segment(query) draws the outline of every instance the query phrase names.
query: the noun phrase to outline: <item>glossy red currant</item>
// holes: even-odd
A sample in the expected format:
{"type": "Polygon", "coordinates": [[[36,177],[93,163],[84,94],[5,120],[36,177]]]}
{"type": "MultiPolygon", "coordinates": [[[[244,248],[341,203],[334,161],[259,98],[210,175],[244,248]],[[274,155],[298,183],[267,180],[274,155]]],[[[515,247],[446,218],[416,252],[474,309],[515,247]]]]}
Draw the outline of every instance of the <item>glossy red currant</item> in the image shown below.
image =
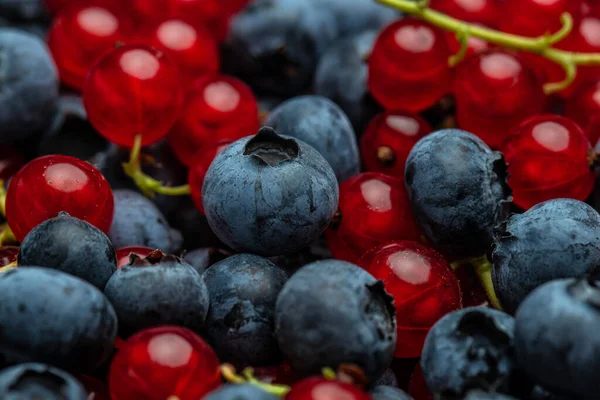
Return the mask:
{"type": "Polygon", "coordinates": [[[452,72],[448,64],[448,59],[452,54],[444,33],[437,28],[417,19],[411,18],[405,18],[393,23],[383,30],[377,39],[369,59],[368,71],[368,86],[374,98],[385,108],[389,110],[397,110],[420,111],[433,105],[451,90],[452,72]]]}
{"type": "Polygon", "coordinates": [[[166,400],[174,398],[181,400],[197,400],[221,385],[219,362],[215,353],[200,337],[185,328],[170,326],[165,326],[141,331],[130,338],[121,346],[112,361],[108,380],[111,400],[166,400]]]}
{"type": "Polygon", "coordinates": [[[456,102],[456,114],[459,126],[463,129],[479,136],[492,148],[498,149],[512,128],[524,120],[543,111],[545,104],[545,96],[540,83],[535,73],[516,55],[500,50],[490,50],[466,60],[457,67],[454,91],[456,102]]]}
{"type": "Polygon", "coordinates": [[[427,387],[419,361],[410,377],[409,383],[408,392],[411,397],[415,400],[433,400],[433,397],[427,387]]]}
{"type": "Polygon", "coordinates": [[[377,279],[384,282],[386,290],[394,299],[394,304],[396,308],[397,328],[398,337],[394,357],[405,358],[412,358],[420,356],[426,336],[433,324],[445,315],[462,307],[462,299],[459,283],[450,266],[443,256],[434,250],[417,242],[407,241],[399,241],[372,249],[360,259],[359,265],[370,273],[377,279]]]}
{"type": "Polygon", "coordinates": [[[22,241],[33,228],[44,221],[57,216],[60,211],[68,212],[71,216],[87,221],[107,234],[112,223],[114,208],[114,200],[112,191],[109,184],[101,173],[89,163],[73,157],[61,155],[49,155],[32,160],[13,176],[7,191],[6,204],[6,215],[9,225],[18,241],[22,241]]]}
{"type": "Polygon", "coordinates": [[[113,10],[96,6],[84,6],[67,8],[55,17],[47,37],[48,45],[57,66],[62,83],[75,89],[80,90],[90,69],[106,52],[115,47],[117,43],[125,40],[133,33],[133,27],[127,17],[113,10]]]}
{"type": "Polygon", "coordinates": [[[419,240],[420,234],[411,212],[407,195],[403,180],[379,173],[367,172],[358,175],[343,182],[340,187],[339,210],[334,222],[326,231],[326,238],[328,246],[335,258],[353,262],[357,262],[363,254],[372,248],[396,240],[419,240]]]}
{"type": "Polygon", "coordinates": [[[590,81],[578,86],[574,92],[567,98],[564,104],[564,115],[577,123],[580,127],[584,128],[592,145],[595,145],[600,135],[600,131],[589,126],[600,116],[600,80],[590,81]]]}
{"type": "Polygon", "coordinates": [[[155,250],[151,248],[142,246],[129,246],[127,247],[120,248],[116,250],[117,264],[117,268],[121,268],[121,267],[130,263],[130,255],[136,255],[142,258],[144,258],[155,250]]]}
{"type": "Polygon", "coordinates": [[[180,81],[177,66],[156,49],[139,45],[121,46],[106,55],[91,69],[84,86],[83,99],[89,121],[102,135],[115,144],[131,147],[137,135],[142,135],[142,145],[147,145],[155,142],[164,137],[173,126],[181,111],[183,99],[183,91],[180,81]]]}
{"type": "Polygon", "coordinates": [[[222,141],[232,141],[255,134],[259,127],[259,117],[257,101],[249,87],[240,80],[226,75],[214,74],[197,80],[187,94],[184,110],[180,118],[168,136],[168,140],[172,149],[182,163],[188,166],[192,166],[198,161],[196,155],[200,152],[213,146],[222,141]]]}
{"type": "Polygon", "coordinates": [[[301,381],[292,386],[290,392],[285,396],[285,400],[370,400],[370,396],[358,387],[344,382],[333,380],[329,380],[323,377],[313,377],[301,381]]]}
{"type": "Polygon", "coordinates": [[[494,26],[497,22],[501,10],[502,4],[500,0],[431,0],[430,5],[432,9],[436,10],[455,18],[468,22],[484,24],[490,26],[494,26]]]}
{"type": "MultiPolygon", "coordinates": [[[[489,43],[479,38],[475,37],[469,37],[467,40],[467,49],[465,55],[463,59],[467,59],[474,55],[481,53],[491,48],[489,43]]],[[[461,44],[457,39],[455,33],[451,32],[446,32],[446,37],[450,47],[451,51],[455,54],[459,52],[461,48],[461,44]]]]}
{"type": "Polygon", "coordinates": [[[497,18],[498,25],[503,31],[516,34],[533,37],[542,35],[548,32],[557,32],[561,27],[560,17],[562,13],[568,12],[575,17],[579,15],[581,5],[579,0],[504,0],[502,6],[503,14],[501,18],[497,18]]]}
{"type": "Polygon", "coordinates": [[[403,179],[406,160],[411,149],[418,140],[433,130],[424,119],[413,113],[401,111],[383,112],[374,117],[367,127],[361,139],[361,153],[364,166],[369,171],[385,173],[403,179]]]}
{"type": "Polygon", "coordinates": [[[502,149],[507,163],[509,175],[508,182],[513,191],[513,200],[515,204],[523,209],[527,209],[538,203],[555,198],[572,198],[580,200],[585,200],[592,190],[595,182],[595,175],[589,164],[588,158],[591,146],[582,129],[574,122],[567,118],[554,115],[540,115],[525,121],[512,132],[502,149]]]}
{"type": "Polygon", "coordinates": [[[0,268],[17,261],[18,251],[19,253],[19,247],[17,246],[4,246],[0,247],[0,268]]]}

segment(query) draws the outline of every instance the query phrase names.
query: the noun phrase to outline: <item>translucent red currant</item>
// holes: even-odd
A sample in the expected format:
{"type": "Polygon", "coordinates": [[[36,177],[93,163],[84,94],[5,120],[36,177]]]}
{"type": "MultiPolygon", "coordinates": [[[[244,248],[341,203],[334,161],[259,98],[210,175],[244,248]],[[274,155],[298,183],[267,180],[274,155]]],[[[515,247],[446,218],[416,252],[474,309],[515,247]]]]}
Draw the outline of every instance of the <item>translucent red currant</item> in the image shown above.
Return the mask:
{"type": "Polygon", "coordinates": [[[497,0],[431,0],[430,5],[431,8],[458,19],[468,22],[485,24],[493,27],[496,23],[501,10],[502,3],[497,0]]]}
{"type": "Polygon", "coordinates": [[[403,180],[379,173],[367,172],[358,175],[343,182],[340,187],[339,214],[326,232],[327,245],[336,258],[352,262],[357,262],[363,254],[372,248],[396,240],[419,240],[420,234],[411,212],[407,195],[403,180]]]}
{"type": "Polygon", "coordinates": [[[537,76],[520,58],[513,54],[500,50],[490,50],[466,60],[458,66],[454,86],[454,91],[456,102],[456,114],[459,126],[463,129],[479,136],[492,148],[499,148],[511,129],[525,119],[543,111],[545,104],[545,96],[537,76]]]}
{"type": "Polygon", "coordinates": [[[434,104],[450,91],[452,72],[448,64],[448,59],[452,54],[444,33],[437,28],[417,19],[411,18],[406,18],[393,23],[383,30],[377,39],[369,60],[368,86],[374,98],[385,108],[389,110],[406,110],[415,112],[425,109],[434,104]]]}
{"type": "Polygon", "coordinates": [[[84,86],[83,99],[89,121],[102,135],[112,142],[124,146],[133,146],[136,135],[142,135],[142,145],[148,145],[164,137],[173,126],[181,111],[183,99],[183,90],[179,79],[177,66],[165,57],[163,53],[149,47],[138,45],[129,45],[120,47],[106,55],[91,69],[84,86]]]}
{"type": "MultiPolygon", "coordinates": [[[[474,55],[481,53],[491,48],[489,43],[479,38],[473,37],[469,37],[467,40],[467,49],[465,53],[464,59],[467,59],[474,55]]],[[[457,39],[455,33],[451,32],[446,32],[446,37],[448,41],[451,51],[455,54],[459,52],[461,48],[461,44],[457,39]]]]}
{"type": "Polygon", "coordinates": [[[166,400],[174,398],[181,400],[197,400],[221,385],[221,378],[218,359],[213,350],[198,336],[185,328],[170,326],[164,326],[139,332],[127,340],[119,349],[112,361],[108,380],[111,400],[166,400]]]}
{"type": "Polygon", "coordinates": [[[411,149],[418,140],[433,130],[424,119],[413,113],[401,111],[380,113],[370,122],[361,139],[361,153],[364,166],[369,171],[385,173],[403,179],[406,160],[411,149]]]}
{"type": "Polygon", "coordinates": [[[4,246],[0,247],[0,268],[17,261],[18,251],[19,253],[19,247],[17,246],[4,246]]]}
{"type": "Polygon", "coordinates": [[[406,241],[400,241],[372,249],[360,259],[359,265],[370,273],[377,279],[383,281],[387,292],[393,297],[396,310],[398,338],[394,357],[405,358],[412,358],[420,356],[426,336],[431,326],[446,314],[462,308],[462,299],[459,283],[450,266],[443,256],[432,249],[416,242],[406,241]]]}
{"type": "Polygon", "coordinates": [[[144,258],[155,250],[151,248],[142,246],[130,246],[126,247],[120,248],[116,250],[117,264],[117,268],[121,268],[121,267],[130,263],[130,257],[132,254],[144,258]]]}
{"type": "Polygon", "coordinates": [[[224,75],[215,74],[198,79],[187,93],[185,106],[182,115],[168,136],[169,144],[181,162],[188,166],[192,166],[197,162],[196,155],[201,151],[217,144],[222,141],[232,141],[255,134],[259,127],[259,117],[257,101],[249,87],[238,79],[224,75]]]}
{"type": "Polygon", "coordinates": [[[559,30],[561,26],[561,22],[560,17],[562,13],[568,12],[576,18],[581,10],[579,1],[571,0],[503,0],[502,8],[504,12],[502,17],[497,19],[500,29],[506,32],[533,37],[542,35],[548,32],[555,32],[559,30]]]}
{"type": "Polygon", "coordinates": [[[114,200],[112,191],[110,186],[102,174],[89,163],[73,157],[61,155],[49,155],[32,160],[13,176],[7,191],[6,202],[6,215],[9,225],[18,241],[22,241],[33,228],[45,220],[56,217],[60,211],[68,212],[72,216],[86,221],[107,233],[112,223],[114,208],[114,200]]]}
{"type": "Polygon", "coordinates": [[[133,27],[128,19],[116,11],[96,6],[84,6],[67,8],[55,17],[47,37],[48,45],[57,66],[62,83],[75,89],[81,90],[87,74],[91,68],[102,56],[119,42],[128,38],[133,33],[133,27]]]}
{"type": "Polygon", "coordinates": [[[555,198],[572,198],[580,200],[585,200],[594,187],[595,175],[589,164],[588,157],[591,148],[590,144],[583,131],[576,123],[564,117],[553,115],[541,115],[526,120],[512,132],[502,149],[507,163],[509,175],[508,182],[513,191],[513,202],[523,209],[527,209],[538,203],[555,198]]]}
{"type": "Polygon", "coordinates": [[[600,80],[594,80],[578,86],[574,92],[566,99],[564,106],[564,115],[577,123],[581,127],[585,129],[586,133],[592,135],[588,137],[591,144],[595,145],[600,135],[600,130],[594,129],[588,129],[594,120],[600,117],[600,80]]]}
{"type": "Polygon", "coordinates": [[[323,377],[313,377],[301,381],[292,386],[290,392],[285,396],[285,400],[370,400],[370,396],[366,393],[356,386],[344,382],[333,380],[329,380],[323,377]]]}

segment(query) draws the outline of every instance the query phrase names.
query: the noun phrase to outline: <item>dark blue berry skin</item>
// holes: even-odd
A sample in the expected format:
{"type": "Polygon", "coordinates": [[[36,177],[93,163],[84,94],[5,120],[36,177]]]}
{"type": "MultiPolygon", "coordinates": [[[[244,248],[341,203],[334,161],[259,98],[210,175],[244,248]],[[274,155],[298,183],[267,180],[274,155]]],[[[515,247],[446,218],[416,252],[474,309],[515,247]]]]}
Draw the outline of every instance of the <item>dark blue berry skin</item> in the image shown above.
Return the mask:
{"type": "Polygon", "coordinates": [[[249,384],[228,384],[210,393],[202,399],[205,400],[280,400],[280,397],[267,392],[264,390],[249,384]]]}
{"type": "Polygon", "coordinates": [[[206,174],[203,186],[203,203],[209,225],[220,240],[236,251],[257,254],[263,256],[274,256],[295,252],[307,246],[317,239],[326,228],[336,211],[339,195],[337,180],[333,171],[325,159],[310,146],[299,140],[277,135],[271,128],[263,127],[256,136],[238,140],[223,150],[215,159],[206,174]]]}
{"type": "Polygon", "coordinates": [[[333,100],[345,112],[352,124],[357,136],[361,136],[368,123],[376,114],[382,110],[370,94],[367,86],[368,58],[372,50],[378,31],[367,31],[356,35],[343,38],[333,43],[319,61],[314,78],[314,87],[315,93],[333,100]]]}
{"type": "Polygon", "coordinates": [[[173,253],[180,248],[183,240],[180,232],[170,227],[166,219],[157,207],[147,198],[141,194],[127,189],[113,191],[115,204],[114,217],[108,236],[116,248],[131,246],[144,246],[161,250],[167,253],[173,253]]]}
{"type": "Polygon", "coordinates": [[[386,26],[401,16],[401,14],[392,8],[379,4],[370,0],[313,0],[314,6],[318,6],[332,10],[338,24],[338,37],[345,37],[370,30],[379,30],[386,26]]]}
{"type": "Polygon", "coordinates": [[[56,270],[44,268],[18,266],[20,267],[0,274],[0,367],[25,362],[41,362],[79,373],[91,371],[108,358],[112,352],[117,330],[117,319],[114,309],[105,296],[95,287],[80,279],[56,270]]]}
{"type": "Polygon", "coordinates": [[[50,128],[56,110],[58,98],[58,74],[50,54],[43,40],[33,35],[20,30],[8,28],[0,28],[0,58],[4,61],[0,62],[0,143],[9,143],[27,138],[36,132],[43,132],[50,128]]]}
{"type": "Polygon", "coordinates": [[[271,127],[281,135],[289,136],[300,140],[310,145],[322,155],[329,163],[336,175],[339,182],[346,180],[360,172],[360,159],[357,140],[349,120],[342,110],[330,100],[321,96],[307,95],[293,98],[281,104],[272,111],[264,124],[271,127]]]}
{"type": "Polygon", "coordinates": [[[499,392],[512,395],[518,390],[526,394],[531,391],[531,387],[523,377],[523,373],[517,365],[514,354],[514,318],[505,313],[484,307],[470,307],[446,315],[433,326],[427,336],[422,353],[421,364],[425,381],[432,394],[447,396],[442,398],[462,398],[470,389],[480,389],[486,391],[495,390],[499,392]]]}
{"type": "Polygon", "coordinates": [[[494,392],[487,392],[479,390],[473,390],[468,393],[464,398],[464,400],[518,400],[517,398],[503,394],[494,392]]]}
{"type": "Polygon", "coordinates": [[[482,140],[467,132],[455,129],[445,129],[433,133],[423,138],[413,147],[406,162],[405,181],[413,214],[422,233],[431,244],[445,254],[457,258],[480,256],[487,253],[493,240],[494,228],[507,217],[511,199],[510,190],[506,184],[506,166],[502,154],[491,150],[482,140]]]}
{"type": "Polygon", "coordinates": [[[227,251],[222,249],[216,248],[201,248],[186,253],[183,257],[184,261],[191,265],[199,274],[202,274],[206,269],[215,264],[227,258],[232,255],[227,251]]]}
{"type": "Polygon", "coordinates": [[[374,388],[370,393],[372,400],[412,400],[412,397],[400,389],[394,387],[381,385],[374,388]]]}
{"type": "Polygon", "coordinates": [[[600,290],[597,283],[583,279],[565,279],[552,281],[534,290],[521,304],[516,315],[515,342],[517,359],[534,381],[559,394],[563,394],[568,398],[587,399],[597,399],[600,388],[597,372],[600,367],[600,338],[598,334],[600,327],[600,290]]]}
{"type": "Polygon", "coordinates": [[[191,249],[211,247],[225,249],[227,246],[220,241],[211,229],[205,216],[198,211],[189,196],[182,196],[182,206],[168,217],[168,221],[173,228],[181,232],[183,239],[183,243],[181,247],[184,249],[191,249]]]}
{"type": "Polygon", "coordinates": [[[73,376],[61,370],[48,365],[35,363],[26,363],[11,367],[0,371],[0,397],[4,400],[27,400],[31,399],[56,400],[88,400],[88,395],[81,383],[76,380],[73,376]]]}
{"type": "Polygon", "coordinates": [[[0,0],[0,16],[15,21],[25,21],[40,20],[47,16],[44,0],[0,0]]]}
{"type": "Polygon", "coordinates": [[[177,257],[159,252],[155,252],[144,259],[134,256],[132,263],[117,270],[106,285],[104,292],[115,308],[119,321],[119,336],[124,339],[144,329],[164,325],[173,325],[185,327],[199,334],[209,308],[209,297],[208,290],[200,274],[192,267],[177,257]]]}
{"type": "Polygon", "coordinates": [[[509,220],[500,227],[492,256],[494,266],[492,274],[495,291],[504,310],[513,314],[519,305],[532,290],[548,281],[556,279],[578,277],[595,271],[600,265],[600,215],[589,205],[573,199],[554,199],[536,205],[524,213],[511,216],[509,220]]]}
{"type": "Polygon", "coordinates": [[[228,258],[210,267],[203,275],[210,297],[211,306],[204,327],[203,336],[211,345],[217,354],[220,361],[234,364],[238,368],[250,366],[256,367],[280,365],[282,358],[274,332],[274,314],[277,297],[287,279],[287,275],[267,259],[249,254],[240,254],[228,258]]]}
{"type": "Polygon", "coordinates": [[[323,367],[337,368],[342,364],[354,364],[362,368],[370,381],[375,382],[388,368],[393,356],[396,340],[396,330],[395,311],[391,298],[384,290],[382,282],[375,280],[369,273],[353,264],[337,260],[317,261],[302,268],[286,282],[277,300],[275,313],[276,333],[281,351],[294,370],[302,374],[319,374],[323,367]]]}
{"type": "Polygon", "coordinates": [[[375,382],[375,386],[390,386],[396,388],[400,387],[399,386],[397,378],[394,372],[391,368],[388,368],[382,376],[375,382]]]}
{"type": "Polygon", "coordinates": [[[85,221],[72,217],[65,213],[57,217],[50,219],[38,225],[26,236],[21,245],[18,255],[18,264],[26,266],[31,265],[55,269],[78,277],[103,290],[107,282],[117,268],[115,250],[107,236],[101,231],[85,221]]]}

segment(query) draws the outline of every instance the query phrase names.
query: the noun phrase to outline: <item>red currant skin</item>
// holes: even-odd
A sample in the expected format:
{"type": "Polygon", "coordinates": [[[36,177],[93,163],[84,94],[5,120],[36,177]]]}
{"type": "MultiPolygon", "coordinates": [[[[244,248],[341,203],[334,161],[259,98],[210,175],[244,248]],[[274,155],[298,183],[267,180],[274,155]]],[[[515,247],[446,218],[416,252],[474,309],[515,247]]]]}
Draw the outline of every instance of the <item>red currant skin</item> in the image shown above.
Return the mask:
{"type": "Polygon", "coordinates": [[[572,0],[506,0],[501,7],[504,12],[503,16],[498,16],[497,19],[501,29],[506,32],[520,35],[533,37],[542,35],[548,32],[557,32],[561,27],[560,17],[562,13],[569,12],[575,19],[579,15],[580,9],[580,1],[572,0]]]}
{"type": "Polygon", "coordinates": [[[351,262],[357,262],[363,254],[372,248],[397,240],[419,240],[420,234],[411,212],[407,195],[403,180],[382,173],[368,172],[357,175],[345,181],[340,185],[339,215],[339,223],[334,223],[326,231],[327,244],[335,258],[351,262]]]}
{"type": "Polygon", "coordinates": [[[19,253],[19,247],[17,246],[4,246],[0,247],[0,268],[17,261],[18,251],[19,253]]]}
{"type": "Polygon", "coordinates": [[[169,144],[176,155],[182,163],[189,167],[193,166],[197,161],[196,155],[200,152],[213,146],[222,141],[232,141],[255,134],[259,127],[259,120],[258,103],[249,87],[238,79],[226,75],[214,74],[197,80],[187,94],[185,106],[182,115],[168,137],[169,144]]]}
{"type": "Polygon", "coordinates": [[[130,338],[120,347],[111,364],[108,380],[111,400],[166,400],[173,396],[180,400],[197,400],[221,385],[221,379],[218,359],[211,347],[194,333],[184,328],[172,326],[165,326],[141,331],[130,338]]]}
{"type": "Polygon", "coordinates": [[[60,77],[62,83],[78,90],[82,88],[87,74],[93,65],[108,51],[117,43],[126,39],[131,35],[133,28],[128,19],[114,11],[96,6],[79,6],[67,8],[56,16],[48,33],[47,42],[58,69],[60,77]]]}
{"type": "Polygon", "coordinates": [[[490,50],[466,60],[458,66],[454,86],[454,91],[456,102],[456,111],[458,123],[461,128],[477,135],[481,138],[492,148],[498,149],[512,128],[524,120],[543,111],[545,104],[545,98],[542,88],[535,73],[515,55],[499,50],[490,50]]]}
{"type": "Polygon", "coordinates": [[[430,4],[430,8],[441,12],[455,18],[468,22],[485,24],[489,26],[495,25],[502,5],[496,0],[431,0],[430,4]]]}
{"type": "Polygon", "coordinates": [[[333,380],[329,380],[323,377],[313,377],[301,381],[292,386],[290,392],[285,396],[285,400],[369,400],[372,398],[356,386],[344,382],[333,380]]]}
{"type": "Polygon", "coordinates": [[[64,10],[72,6],[89,6],[91,5],[101,7],[108,7],[112,10],[121,8],[124,6],[120,0],[43,0],[49,12],[55,15],[64,10]]]}
{"type": "Polygon", "coordinates": [[[178,67],[163,55],[160,51],[146,46],[136,45],[130,45],[117,48],[102,58],[91,70],[84,85],[83,96],[84,105],[90,122],[106,139],[121,146],[132,147],[137,135],[142,135],[142,145],[147,145],[155,142],[164,137],[173,126],[181,111],[183,99],[183,90],[180,82],[178,67]]]}
{"type": "Polygon", "coordinates": [[[432,132],[432,129],[424,119],[413,113],[401,111],[379,113],[369,124],[361,140],[361,153],[364,166],[369,171],[385,173],[403,179],[406,160],[411,149],[418,140],[427,134],[432,132]]]}
{"type": "Polygon", "coordinates": [[[452,54],[444,33],[440,30],[422,21],[412,18],[405,18],[393,23],[383,30],[376,41],[369,60],[368,86],[373,96],[386,110],[405,110],[415,112],[423,110],[433,105],[440,99],[449,92],[452,79],[452,72],[448,65],[448,59],[452,54]]]}
{"type": "Polygon", "coordinates": [[[18,241],[22,241],[29,232],[40,223],[57,216],[59,212],[64,211],[72,216],[86,221],[106,233],[108,232],[112,222],[114,209],[114,200],[112,191],[109,184],[101,173],[89,163],[73,157],[61,155],[49,155],[32,160],[13,176],[7,191],[6,202],[6,215],[8,223],[18,241]]]}
{"type": "Polygon", "coordinates": [[[117,268],[120,268],[130,263],[130,256],[133,254],[143,258],[147,256],[155,250],[151,248],[142,246],[127,246],[129,247],[124,247],[116,250],[117,268]]]}
{"type": "Polygon", "coordinates": [[[534,205],[544,201],[556,198],[572,198],[584,201],[592,191],[595,179],[595,175],[588,162],[588,154],[591,150],[591,146],[582,129],[574,122],[564,117],[553,115],[540,115],[527,120],[514,130],[503,147],[503,151],[508,167],[509,178],[508,183],[513,191],[513,200],[516,205],[526,210],[534,205]]]}
{"type": "Polygon", "coordinates": [[[600,80],[590,81],[578,86],[574,92],[566,99],[564,106],[564,115],[577,123],[580,127],[585,128],[586,132],[593,135],[588,137],[591,144],[595,145],[598,139],[600,132],[596,129],[590,130],[590,124],[600,116],[600,80]]]}
{"type": "Polygon", "coordinates": [[[433,324],[445,315],[462,307],[462,298],[459,283],[448,262],[436,251],[419,243],[410,241],[400,241],[372,249],[361,258],[359,265],[379,280],[384,282],[386,290],[394,299],[394,304],[396,308],[398,338],[394,357],[403,358],[412,358],[420,356],[426,335],[433,324]]]}
{"type": "MultiPolygon", "coordinates": [[[[467,40],[467,48],[464,59],[467,59],[474,55],[478,54],[490,49],[490,44],[482,39],[474,37],[469,37],[467,40]]],[[[457,39],[455,33],[451,32],[446,32],[446,37],[448,41],[451,51],[455,54],[459,52],[461,47],[460,43],[457,39]]]]}

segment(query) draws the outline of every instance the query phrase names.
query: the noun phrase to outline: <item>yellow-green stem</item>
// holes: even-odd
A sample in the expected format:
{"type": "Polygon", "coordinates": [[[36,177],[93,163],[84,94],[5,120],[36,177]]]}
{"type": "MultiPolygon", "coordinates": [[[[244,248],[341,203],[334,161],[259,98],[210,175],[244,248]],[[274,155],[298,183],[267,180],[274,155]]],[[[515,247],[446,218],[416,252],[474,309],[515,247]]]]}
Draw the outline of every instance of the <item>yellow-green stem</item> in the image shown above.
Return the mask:
{"type": "Polygon", "coordinates": [[[221,367],[221,373],[224,379],[231,383],[238,384],[249,384],[257,387],[267,392],[275,395],[281,397],[285,396],[289,392],[290,388],[289,386],[276,384],[270,384],[262,382],[255,378],[252,368],[247,368],[242,371],[242,375],[237,374],[235,368],[229,364],[223,364],[221,367]]]}
{"type": "Polygon", "coordinates": [[[5,266],[0,268],[0,273],[3,273],[9,271],[18,267],[18,266],[16,261],[11,263],[5,266]]]}
{"type": "Polygon", "coordinates": [[[477,275],[492,306],[498,310],[502,310],[501,305],[496,295],[493,284],[492,277],[492,269],[493,267],[491,263],[488,259],[486,255],[471,259],[469,262],[472,264],[477,275]]]}

